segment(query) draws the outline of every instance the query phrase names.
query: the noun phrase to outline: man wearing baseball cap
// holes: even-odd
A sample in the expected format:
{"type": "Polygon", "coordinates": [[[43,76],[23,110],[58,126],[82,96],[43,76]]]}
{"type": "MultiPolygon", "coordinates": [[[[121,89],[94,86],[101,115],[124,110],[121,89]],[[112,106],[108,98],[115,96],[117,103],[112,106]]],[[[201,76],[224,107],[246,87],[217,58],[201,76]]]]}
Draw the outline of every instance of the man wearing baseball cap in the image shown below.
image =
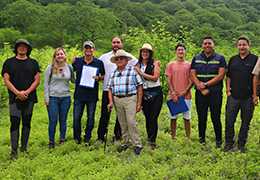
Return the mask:
{"type": "Polygon", "coordinates": [[[96,108],[96,104],[98,100],[98,82],[103,79],[105,72],[103,62],[93,56],[95,49],[95,44],[91,41],[85,41],[83,44],[83,50],[84,56],[80,57],[74,59],[74,61],[72,65],[76,74],[75,88],[74,97],[73,123],[73,133],[74,139],[77,144],[81,144],[81,119],[84,111],[84,107],[87,106],[87,124],[86,124],[84,140],[86,146],[90,146],[91,133],[94,126],[95,112],[96,108]],[[93,87],[86,86],[81,83],[83,68],[95,68],[97,69],[96,73],[93,77],[95,80],[93,87]]]}
{"type": "Polygon", "coordinates": [[[23,39],[18,39],[15,44],[14,49],[15,56],[7,59],[3,65],[2,71],[2,75],[5,84],[8,90],[9,96],[9,108],[11,127],[10,126],[11,146],[11,158],[13,159],[17,158],[18,153],[20,121],[22,120],[21,147],[21,152],[27,152],[27,149],[30,132],[31,125],[31,121],[33,110],[34,105],[37,101],[36,89],[40,82],[40,70],[38,62],[35,60],[30,58],[30,54],[32,50],[31,44],[27,40],[23,39]]]}
{"type": "Polygon", "coordinates": [[[141,141],[138,133],[136,120],[135,116],[137,111],[138,113],[141,109],[143,89],[143,83],[142,79],[138,73],[133,69],[135,68],[131,66],[127,66],[128,61],[132,59],[126,51],[122,50],[118,50],[115,54],[111,59],[111,62],[116,64],[117,68],[111,75],[107,85],[109,90],[108,94],[109,100],[108,108],[111,109],[114,104],[122,132],[123,144],[118,148],[118,152],[121,152],[127,149],[130,145],[130,140],[134,147],[134,154],[139,155],[142,149],[141,141]]]}

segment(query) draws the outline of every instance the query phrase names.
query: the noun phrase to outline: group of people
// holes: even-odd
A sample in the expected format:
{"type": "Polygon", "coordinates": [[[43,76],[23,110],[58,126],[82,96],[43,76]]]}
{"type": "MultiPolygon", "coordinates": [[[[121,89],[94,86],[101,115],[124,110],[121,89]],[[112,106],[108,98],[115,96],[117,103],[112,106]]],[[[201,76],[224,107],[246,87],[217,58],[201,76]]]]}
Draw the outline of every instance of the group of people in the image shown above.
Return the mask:
{"type": "MultiPolygon", "coordinates": [[[[91,40],[83,43],[83,56],[74,58],[72,64],[67,63],[66,54],[63,48],[57,48],[54,52],[52,62],[45,70],[44,89],[44,100],[47,108],[49,120],[49,148],[55,148],[55,133],[58,120],[60,125],[60,131],[59,144],[64,144],[66,139],[67,118],[71,103],[70,90],[70,82],[75,83],[73,115],[73,138],[78,145],[83,141],[86,146],[90,146],[92,132],[95,120],[95,115],[99,89],[99,82],[103,80],[103,88],[100,118],[97,133],[98,141],[104,142],[106,138],[111,111],[114,106],[116,113],[116,119],[113,139],[121,142],[117,152],[124,151],[133,145],[135,154],[140,155],[143,146],[138,131],[136,119],[136,113],[142,110],[146,121],[147,140],[151,149],[155,149],[158,129],[158,119],[163,103],[163,94],[160,81],[160,61],[154,59],[154,50],[150,43],[146,43],[140,48],[138,59],[123,49],[123,43],[121,37],[112,37],[112,50],[98,58],[94,57],[95,45],[91,40]],[[94,81],[92,86],[86,84],[84,79],[86,68],[94,69],[95,74],[90,81],[94,81]],[[86,106],[87,120],[83,139],[82,134],[81,120],[86,106]]],[[[186,48],[184,44],[177,44],[175,50],[176,60],[170,61],[165,70],[169,89],[168,98],[177,103],[182,96],[189,110],[182,113],[183,117],[186,136],[190,139],[191,129],[191,88],[195,84],[195,101],[198,118],[199,143],[206,144],[206,130],[208,109],[210,109],[211,118],[214,127],[217,149],[222,146],[222,131],[221,116],[223,80],[226,74],[226,90],[227,98],[226,111],[225,142],[224,151],[230,151],[234,150],[235,140],[234,125],[239,111],[241,111],[241,126],[238,137],[237,147],[241,152],[245,152],[245,146],[247,139],[250,122],[253,116],[254,108],[258,101],[256,89],[260,72],[260,61],[256,55],[250,53],[250,43],[248,38],[240,37],[237,41],[238,54],[232,57],[227,65],[224,57],[214,51],[214,38],[207,36],[202,40],[202,47],[203,51],[194,57],[191,63],[185,59],[186,48]]],[[[27,152],[28,142],[34,105],[37,101],[36,89],[40,82],[40,69],[36,60],[29,57],[33,46],[25,39],[16,40],[14,48],[15,56],[8,59],[3,63],[2,76],[9,93],[9,108],[11,125],[10,129],[11,143],[11,157],[16,158],[18,153],[19,131],[20,121],[22,121],[21,146],[21,152],[27,152]]],[[[176,139],[176,122],[178,115],[170,114],[172,139],[176,139]]]]}

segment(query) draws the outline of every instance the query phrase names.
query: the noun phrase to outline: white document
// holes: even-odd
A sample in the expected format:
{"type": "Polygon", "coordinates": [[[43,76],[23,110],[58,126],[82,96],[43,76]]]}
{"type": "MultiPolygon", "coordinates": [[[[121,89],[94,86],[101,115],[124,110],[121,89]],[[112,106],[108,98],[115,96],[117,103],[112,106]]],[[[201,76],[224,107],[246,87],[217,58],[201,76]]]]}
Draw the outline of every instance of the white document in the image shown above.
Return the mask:
{"type": "Polygon", "coordinates": [[[95,83],[95,79],[93,77],[97,75],[97,70],[99,69],[94,67],[88,66],[83,66],[80,82],[80,85],[83,86],[87,87],[94,88],[95,83]]]}

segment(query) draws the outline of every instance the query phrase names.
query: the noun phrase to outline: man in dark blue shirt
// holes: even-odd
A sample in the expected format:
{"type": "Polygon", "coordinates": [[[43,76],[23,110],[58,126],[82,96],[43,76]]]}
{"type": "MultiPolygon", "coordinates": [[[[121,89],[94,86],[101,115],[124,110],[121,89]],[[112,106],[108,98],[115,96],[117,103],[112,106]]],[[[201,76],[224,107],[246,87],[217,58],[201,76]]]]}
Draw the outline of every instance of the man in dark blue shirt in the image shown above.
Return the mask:
{"type": "Polygon", "coordinates": [[[93,56],[93,53],[95,49],[94,43],[90,41],[86,41],[83,45],[84,51],[84,57],[75,58],[73,63],[73,67],[76,72],[75,90],[74,95],[74,100],[73,123],[73,134],[75,142],[79,144],[81,143],[81,119],[84,111],[84,107],[87,106],[87,124],[85,130],[84,142],[88,147],[91,137],[91,133],[94,126],[95,113],[96,105],[98,98],[98,81],[103,80],[105,72],[103,62],[93,56]],[[90,79],[86,79],[83,75],[85,71],[92,71],[97,72],[90,79]],[[94,84],[88,85],[84,82],[93,80],[94,77],[94,84]]]}
{"type": "Polygon", "coordinates": [[[211,114],[211,118],[214,128],[216,140],[216,147],[220,149],[222,142],[222,127],[220,117],[221,113],[222,99],[223,79],[225,75],[225,71],[226,65],[225,58],[221,55],[215,53],[214,48],[214,41],[212,37],[204,37],[202,45],[203,51],[199,54],[194,57],[192,61],[191,68],[191,76],[192,80],[196,87],[196,91],[195,98],[196,108],[198,116],[198,123],[200,143],[205,144],[205,135],[207,122],[207,118],[208,108],[210,109],[211,114]]]}
{"type": "Polygon", "coordinates": [[[225,140],[226,140],[224,150],[228,151],[232,150],[234,145],[235,139],[235,135],[234,126],[239,110],[241,115],[241,125],[238,137],[238,148],[241,152],[245,152],[245,146],[247,139],[250,122],[253,116],[254,108],[258,101],[257,92],[256,94],[257,77],[254,73],[253,70],[257,62],[258,58],[256,55],[250,53],[249,49],[250,45],[249,39],[245,37],[240,37],[237,42],[237,46],[239,54],[232,57],[231,58],[228,64],[226,87],[227,94],[226,115],[225,140]]]}

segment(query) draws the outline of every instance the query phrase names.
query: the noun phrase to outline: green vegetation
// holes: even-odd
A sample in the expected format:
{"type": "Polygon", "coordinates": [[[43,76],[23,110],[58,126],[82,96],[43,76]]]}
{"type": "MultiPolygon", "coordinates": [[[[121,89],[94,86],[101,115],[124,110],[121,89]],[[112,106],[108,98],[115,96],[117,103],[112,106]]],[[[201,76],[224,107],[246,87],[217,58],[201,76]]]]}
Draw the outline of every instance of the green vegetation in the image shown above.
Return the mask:
{"type": "Polygon", "coordinates": [[[179,0],[1,0],[0,5],[0,45],[4,42],[12,42],[19,37],[25,37],[32,41],[34,46],[41,47],[48,45],[55,47],[66,44],[74,46],[87,39],[95,41],[101,49],[106,48],[112,36],[128,32],[129,28],[136,27],[150,31],[153,25],[159,20],[166,23],[166,29],[172,34],[180,35],[182,27],[193,33],[191,40],[198,45],[202,37],[206,34],[212,35],[216,38],[218,42],[229,44],[233,43],[236,38],[242,34],[249,36],[252,41],[256,46],[260,45],[260,35],[259,31],[260,27],[260,1],[256,0],[244,1],[246,0],[187,0],[183,1],[179,0]]]}
{"type": "MultiPolygon", "coordinates": [[[[260,174],[259,163],[260,159],[259,144],[260,110],[257,106],[250,128],[248,143],[248,151],[245,155],[238,152],[230,153],[225,153],[221,150],[215,148],[214,135],[212,124],[209,118],[207,133],[207,145],[203,146],[199,144],[198,139],[197,116],[195,110],[195,105],[193,100],[192,121],[192,131],[191,142],[185,138],[182,118],[178,119],[177,140],[173,141],[169,133],[169,120],[167,107],[164,105],[159,118],[159,132],[157,141],[159,148],[152,152],[146,143],[145,121],[142,113],[138,113],[137,118],[138,122],[138,126],[144,147],[142,154],[138,157],[135,156],[131,149],[120,154],[116,152],[117,145],[112,143],[113,129],[115,121],[115,114],[113,111],[109,126],[108,143],[107,151],[104,154],[103,145],[95,143],[97,127],[100,115],[100,102],[98,103],[92,141],[93,145],[89,147],[82,145],[76,145],[72,138],[72,107],[68,118],[67,142],[62,146],[58,146],[52,150],[48,150],[48,119],[46,110],[43,100],[43,73],[42,76],[42,82],[38,90],[39,103],[35,107],[32,124],[32,130],[30,141],[29,154],[20,154],[18,160],[13,161],[9,160],[10,143],[9,142],[9,120],[5,87],[1,83],[0,88],[1,96],[5,97],[5,100],[1,101],[1,106],[0,127],[0,179],[114,179],[214,179],[260,179],[260,174]]],[[[139,29],[131,29],[125,39],[126,48],[134,54],[138,54],[138,48],[141,47],[142,43],[148,41],[152,43],[156,50],[155,57],[160,59],[163,65],[173,58],[172,49],[167,47],[173,47],[177,37],[173,37],[170,33],[165,30],[163,22],[153,27],[153,31],[149,33],[139,29]]],[[[53,49],[49,47],[39,49],[32,50],[32,57],[38,60],[43,71],[51,60],[53,49]]],[[[216,50],[228,57],[235,53],[235,49],[228,46],[219,46],[216,50]]],[[[188,51],[187,58],[189,59],[201,49],[192,43],[187,43],[188,51]]],[[[6,46],[0,54],[0,65],[2,65],[3,61],[12,54],[10,47],[6,46]]],[[[66,47],[68,59],[70,60],[77,55],[83,53],[75,48],[66,47]]],[[[224,131],[224,116],[226,99],[224,95],[221,117],[224,131]]],[[[184,37],[189,41],[189,33],[184,31],[184,37]]],[[[240,126],[240,119],[236,125],[236,133],[240,126]]],[[[83,116],[83,125],[86,121],[86,116],[83,116]]],[[[98,51],[95,55],[99,56],[102,52],[98,51]]],[[[253,49],[254,53],[260,52],[256,49],[253,49]]],[[[58,138],[58,126],[57,128],[56,138],[58,138]]],[[[167,88],[164,83],[164,88],[166,93],[167,88]]],[[[162,69],[162,83],[164,77],[162,69]]]]}
{"type": "MultiPolygon", "coordinates": [[[[32,52],[32,57],[38,60],[43,72],[52,59],[53,47],[64,45],[69,61],[74,57],[82,54],[81,49],[82,40],[90,39],[94,41],[98,50],[96,56],[108,51],[111,45],[110,39],[114,35],[122,34],[126,50],[138,57],[138,50],[145,41],[151,43],[155,49],[155,58],[161,60],[161,81],[166,95],[167,89],[164,73],[165,65],[174,58],[173,50],[177,42],[184,42],[187,47],[187,59],[191,60],[194,55],[201,51],[200,40],[204,35],[213,35],[217,42],[216,51],[224,55],[227,60],[237,52],[233,44],[238,35],[247,34],[252,40],[252,52],[259,55],[260,51],[260,2],[256,0],[247,1],[243,0],[187,0],[183,1],[177,0],[77,0],[0,0],[0,68],[5,59],[13,55],[11,45],[17,38],[22,37],[30,40],[35,48],[32,52]]],[[[138,127],[144,145],[144,149],[140,157],[136,157],[133,152],[129,150],[120,154],[116,152],[117,145],[112,143],[113,129],[115,121],[114,111],[110,120],[107,150],[104,154],[103,146],[94,142],[97,137],[96,131],[100,115],[100,102],[98,102],[92,141],[93,145],[89,147],[74,144],[72,137],[72,106],[69,114],[68,121],[67,142],[62,146],[58,146],[53,150],[48,150],[48,119],[43,100],[43,73],[41,73],[42,81],[38,91],[39,101],[36,105],[33,117],[30,141],[29,154],[19,154],[18,160],[14,161],[9,160],[10,145],[9,140],[9,117],[7,105],[8,101],[6,88],[1,81],[0,91],[0,179],[125,179],[129,180],[138,179],[260,179],[260,172],[260,144],[259,140],[260,114],[259,106],[257,107],[250,127],[248,143],[248,151],[245,155],[238,152],[226,153],[215,148],[214,135],[212,124],[209,118],[207,133],[207,144],[203,146],[199,144],[198,139],[197,117],[193,100],[192,121],[192,141],[185,139],[182,118],[178,119],[177,140],[173,141],[169,133],[170,122],[166,105],[164,105],[159,118],[158,148],[154,151],[150,150],[146,143],[145,121],[141,112],[137,114],[138,127]]],[[[224,131],[226,98],[224,94],[221,119],[224,131]]],[[[240,126],[240,118],[236,125],[236,133],[240,126]]],[[[86,121],[86,116],[83,116],[83,125],[86,121]]],[[[56,139],[59,134],[57,126],[56,139]]]]}

